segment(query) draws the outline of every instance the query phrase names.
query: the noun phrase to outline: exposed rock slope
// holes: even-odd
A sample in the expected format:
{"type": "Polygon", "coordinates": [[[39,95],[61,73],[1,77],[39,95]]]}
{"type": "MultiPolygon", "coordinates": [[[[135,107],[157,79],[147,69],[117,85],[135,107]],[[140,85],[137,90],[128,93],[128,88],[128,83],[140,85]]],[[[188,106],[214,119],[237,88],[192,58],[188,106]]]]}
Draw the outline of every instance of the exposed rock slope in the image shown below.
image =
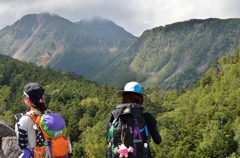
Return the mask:
{"type": "Polygon", "coordinates": [[[15,133],[14,129],[7,123],[1,119],[0,120],[0,158],[17,158],[21,153],[21,151],[17,144],[15,133]]]}

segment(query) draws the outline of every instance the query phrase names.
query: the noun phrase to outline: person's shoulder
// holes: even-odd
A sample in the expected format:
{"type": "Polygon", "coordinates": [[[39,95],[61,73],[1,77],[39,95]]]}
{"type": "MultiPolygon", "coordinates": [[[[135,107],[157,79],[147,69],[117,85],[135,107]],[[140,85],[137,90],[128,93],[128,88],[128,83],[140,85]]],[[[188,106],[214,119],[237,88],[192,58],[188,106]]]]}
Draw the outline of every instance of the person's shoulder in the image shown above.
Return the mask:
{"type": "Polygon", "coordinates": [[[146,111],[144,111],[144,116],[148,118],[154,118],[154,116],[150,113],[146,111]]]}
{"type": "Polygon", "coordinates": [[[28,116],[28,115],[24,115],[20,118],[19,122],[25,122],[31,120],[32,120],[31,117],[28,116]]]}
{"type": "Polygon", "coordinates": [[[144,112],[144,118],[147,124],[156,124],[156,120],[154,116],[150,113],[148,112],[144,112]]]}
{"type": "Polygon", "coordinates": [[[33,121],[29,116],[25,115],[21,117],[18,123],[22,128],[26,130],[28,127],[33,125],[35,123],[33,121]]]}

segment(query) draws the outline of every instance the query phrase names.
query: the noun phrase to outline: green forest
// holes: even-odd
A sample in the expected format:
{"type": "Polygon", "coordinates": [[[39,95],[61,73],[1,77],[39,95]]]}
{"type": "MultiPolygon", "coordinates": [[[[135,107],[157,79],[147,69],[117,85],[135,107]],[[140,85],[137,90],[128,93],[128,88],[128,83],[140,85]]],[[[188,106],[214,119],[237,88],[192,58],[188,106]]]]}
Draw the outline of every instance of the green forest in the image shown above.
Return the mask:
{"type": "MultiPolygon", "coordinates": [[[[158,126],[163,142],[159,145],[155,145],[151,140],[150,145],[151,151],[155,158],[173,158],[177,157],[186,158],[235,158],[240,156],[240,122],[240,50],[233,55],[229,55],[215,61],[211,69],[191,88],[178,91],[164,91],[161,87],[145,88],[144,91],[150,96],[145,98],[144,106],[146,110],[154,115],[158,122],[158,126]]],[[[50,109],[54,112],[58,112],[65,118],[68,128],[68,133],[73,145],[73,152],[70,157],[77,158],[99,158],[105,157],[105,152],[107,145],[105,140],[106,134],[106,124],[112,110],[120,102],[114,93],[123,87],[114,87],[107,85],[99,85],[75,74],[58,71],[53,70],[49,68],[38,67],[33,64],[21,62],[17,60],[1,55],[0,60],[0,117],[12,125],[14,125],[14,114],[23,112],[27,109],[22,100],[22,96],[23,86],[29,82],[39,82],[46,90],[45,98],[50,109]]]]}

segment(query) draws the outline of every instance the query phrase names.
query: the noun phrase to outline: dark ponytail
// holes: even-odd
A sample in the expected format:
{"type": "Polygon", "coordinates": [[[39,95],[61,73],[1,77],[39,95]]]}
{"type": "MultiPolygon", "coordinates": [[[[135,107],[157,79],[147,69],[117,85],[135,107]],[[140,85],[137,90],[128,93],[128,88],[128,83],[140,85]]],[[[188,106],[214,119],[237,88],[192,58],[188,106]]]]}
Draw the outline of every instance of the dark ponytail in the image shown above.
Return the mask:
{"type": "Polygon", "coordinates": [[[48,109],[45,103],[46,102],[35,102],[34,105],[35,105],[37,110],[41,111],[41,113],[45,113],[43,112],[46,111],[48,109]]]}

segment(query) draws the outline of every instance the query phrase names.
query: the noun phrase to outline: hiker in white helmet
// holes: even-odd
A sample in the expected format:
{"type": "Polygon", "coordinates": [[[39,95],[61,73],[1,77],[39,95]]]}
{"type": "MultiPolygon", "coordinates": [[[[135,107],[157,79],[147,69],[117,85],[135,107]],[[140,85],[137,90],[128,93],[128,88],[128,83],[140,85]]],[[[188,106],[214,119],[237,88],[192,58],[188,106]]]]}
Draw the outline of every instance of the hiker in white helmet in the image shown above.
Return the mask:
{"type": "Polygon", "coordinates": [[[117,92],[117,96],[121,98],[121,104],[117,105],[114,109],[107,124],[107,129],[108,133],[107,137],[107,141],[109,144],[106,155],[107,158],[116,158],[120,157],[137,158],[147,158],[151,157],[150,148],[149,149],[148,138],[150,134],[154,143],[159,144],[161,143],[161,137],[157,128],[157,122],[153,115],[145,111],[143,107],[144,97],[147,95],[143,93],[142,87],[139,83],[135,82],[130,82],[125,85],[124,89],[117,92]]]}

